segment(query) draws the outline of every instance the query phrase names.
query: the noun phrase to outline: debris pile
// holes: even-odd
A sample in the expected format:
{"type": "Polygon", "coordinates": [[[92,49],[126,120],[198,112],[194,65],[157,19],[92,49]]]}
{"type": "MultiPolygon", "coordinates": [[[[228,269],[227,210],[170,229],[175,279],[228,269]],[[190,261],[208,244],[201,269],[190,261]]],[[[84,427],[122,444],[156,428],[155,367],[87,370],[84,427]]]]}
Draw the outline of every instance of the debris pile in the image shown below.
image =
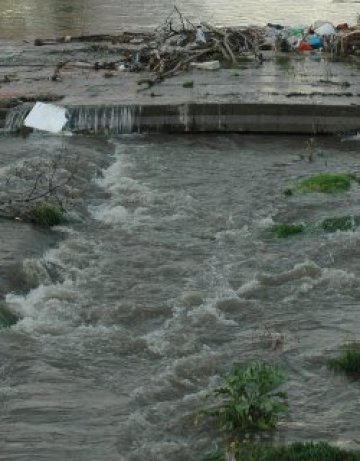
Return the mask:
{"type": "Polygon", "coordinates": [[[109,71],[103,76],[111,77],[118,72],[149,72],[148,76],[138,81],[139,85],[146,84],[139,91],[150,87],[156,83],[192,68],[207,70],[215,70],[220,68],[237,66],[245,58],[250,58],[262,62],[270,57],[267,51],[289,53],[319,53],[323,52],[333,56],[360,56],[360,22],[353,26],[343,23],[336,26],[326,21],[318,21],[309,27],[302,26],[288,27],[278,24],[269,24],[265,27],[229,28],[217,28],[208,23],[194,24],[179,11],[175,6],[173,11],[157,29],[149,33],[124,33],[118,36],[104,35],[81,37],[64,37],[58,40],[35,40],[36,46],[73,42],[94,42],[88,50],[99,51],[104,50],[116,59],[109,62],[67,61],[58,63],[51,78],[55,81],[61,79],[61,70],[70,66],[109,71]]]}
{"type": "Polygon", "coordinates": [[[318,50],[330,54],[332,57],[337,56],[344,56],[351,55],[360,56],[360,24],[351,27],[346,23],[342,23],[335,26],[331,23],[327,21],[317,21],[309,27],[302,26],[292,27],[287,27],[277,24],[268,24],[266,30],[264,42],[260,45],[260,49],[267,50],[273,49],[273,50],[286,52],[295,51],[300,52],[318,50]]]}

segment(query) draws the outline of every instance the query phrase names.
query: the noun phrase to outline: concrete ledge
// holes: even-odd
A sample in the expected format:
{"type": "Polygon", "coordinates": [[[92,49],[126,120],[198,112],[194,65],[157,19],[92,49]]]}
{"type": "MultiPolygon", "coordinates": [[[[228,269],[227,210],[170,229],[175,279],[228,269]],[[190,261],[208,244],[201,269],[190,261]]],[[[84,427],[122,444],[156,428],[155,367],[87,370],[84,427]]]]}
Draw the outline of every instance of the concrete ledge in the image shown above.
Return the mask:
{"type": "Polygon", "coordinates": [[[187,103],[189,104],[106,106],[85,106],[69,107],[70,115],[70,126],[73,131],[95,133],[112,132],[110,133],[153,132],[232,132],[257,133],[320,134],[334,134],[360,130],[360,106],[311,105],[275,104],[247,104],[207,103],[201,104],[187,103]]]}

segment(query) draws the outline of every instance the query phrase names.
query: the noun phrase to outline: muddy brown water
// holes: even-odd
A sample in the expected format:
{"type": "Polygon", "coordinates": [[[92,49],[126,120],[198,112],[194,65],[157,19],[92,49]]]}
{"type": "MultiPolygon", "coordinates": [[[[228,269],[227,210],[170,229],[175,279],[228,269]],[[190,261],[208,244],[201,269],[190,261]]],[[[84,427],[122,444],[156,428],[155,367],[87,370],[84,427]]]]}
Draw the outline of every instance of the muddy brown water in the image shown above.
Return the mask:
{"type": "MultiPolygon", "coordinates": [[[[61,0],[0,0],[0,38],[18,38],[51,37],[68,34],[73,35],[97,33],[114,33],[126,30],[152,29],[164,20],[173,9],[174,2],[167,0],[135,0],[126,2],[118,0],[61,0]]],[[[329,20],[335,23],[344,22],[354,23],[357,15],[360,11],[359,1],[355,0],[334,1],[328,0],[304,0],[300,1],[290,0],[250,0],[236,1],[206,0],[201,2],[193,0],[181,0],[175,3],[186,16],[196,23],[200,21],[209,21],[216,25],[239,25],[275,23],[308,25],[317,20],[329,20]]]]}
{"type": "Polygon", "coordinates": [[[199,459],[200,453],[213,446],[214,434],[209,426],[194,427],[194,414],[206,404],[205,394],[233,364],[259,358],[280,363],[286,373],[291,412],[280,425],[277,440],[325,439],[351,448],[360,431],[359,384],[328,372],[325,363],[343,341],[357,337],[360,318],[359,231],[325,234],[315,229],[287,240],[276,239],[268,232],[273,222],[302,222],[316,224],[321,218],[358,213],[360,187],[355,183],[347,193],[331,196],[320,194],[285,197],[282,190],[311,174],[326,171],[359,171],[359,143],[320,137],[315,143],[313,161],[308,162],[306,137],[228,136],[125,136],[114,139],[98,139],[83,137],[57,138],[35,134],[26,139],[2,136],[0,144],[1,180],[6,176],[6,166],[43,155],[50,158],[60,149],[85,160],[79,173],[88,186],[77,194],[67,223],[49,232],[18,222],[1,222],[0,264],[9,270],[0,271],[2,299],[21,319],[14,327],[0,332],[0,459],[23,461],[99,461],[158,461],[199,459]],[[283,338],[280,345],[273,341],[279,334],[283,338]]]}

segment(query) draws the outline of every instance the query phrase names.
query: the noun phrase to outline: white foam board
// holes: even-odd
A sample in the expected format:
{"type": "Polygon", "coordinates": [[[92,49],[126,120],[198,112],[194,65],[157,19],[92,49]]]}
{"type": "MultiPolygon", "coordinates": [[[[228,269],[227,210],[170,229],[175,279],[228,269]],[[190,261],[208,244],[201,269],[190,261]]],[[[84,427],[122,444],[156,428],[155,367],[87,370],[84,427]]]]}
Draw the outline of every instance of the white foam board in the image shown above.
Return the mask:
{"type": "Polygon", "coordinates": [[[67,121],[66,114],[66,108],[40,102],[37,102],[24,121],[24,125],[28,127],[49,132],[53,133],[57,133],[61,132],[67,121]]]}

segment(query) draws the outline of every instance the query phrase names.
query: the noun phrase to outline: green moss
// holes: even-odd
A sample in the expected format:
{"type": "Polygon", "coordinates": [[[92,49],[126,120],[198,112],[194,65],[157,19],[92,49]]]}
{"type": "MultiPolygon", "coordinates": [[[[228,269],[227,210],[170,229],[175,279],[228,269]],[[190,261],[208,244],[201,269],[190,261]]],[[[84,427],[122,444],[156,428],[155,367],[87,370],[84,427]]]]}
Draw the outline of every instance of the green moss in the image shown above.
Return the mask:
{"type": "Polygon", "coordinates": [[[350,377],[360,378],[360,342],[352,342],[342,346],[342,350],[340,354],[336,357],[328,360],[327,364],[329,368],[335,371],[347,373],[350,377]]]}
{"type": "Polygon", "coordinates": [[[192,81],[185,81],[182,86],[184,87],[182,88],[193,88],[194,86],[194,82],[192,81]]]}
{"type": "Polygon", "coordinates": [[[294,235],[301,233],[305,230],[305,226],[302,224],[274,224],[276,225],[272,226],[271,231],[279,238],[287,238],[294,235]]]}
{"type": "Polygon", "coordinates": [[[353,175],[346,173],[323,173],[316,175],[312,176],[302,181],[298,187],[298,192],[309,193],[313,192],[330,193],[336,193],[345,191],[349,189],[351,185],[351,181],[355,179],[353,175]]]}
{"type": "Polygon", "coordinates": [[[325,219],[321,222],[321,226],[326,232],[347,231],[351,230],[353,231],[359,226],[360,222],[360,217],[355,216],[351,216],[345,215],[347,216],[334,217],[325,219]]]}
{"type": "Polygon", "coordinates": [[[0,305],[0,329],[5,328],[7,328],[17,323],[18,318],[4,305],[0,305]]]}
{"type": "Polygon", "coordinates": [[[60,224],[62,220],[63,212],[59,206],[49,203],[44,202],[36,205],[30,212],[32,221],[37,224],[50,227],[56,225],[60,224]]]}
{"type": "MultiPolygon", "coordinates": [[[[347,451],[337,447],[332,446],[325,442],[310,442],[302,443],[299,442],[288,445],[275,445],[256,443],[244,443],[234,449],[233,451],[235,455],[234,459],[237,461],[360,461],[360,452],[356,451],[347,451]]],[[[226,461],[225,453],[220,451],[207,456],[202,460],[211,461],[226,461]]]]}

